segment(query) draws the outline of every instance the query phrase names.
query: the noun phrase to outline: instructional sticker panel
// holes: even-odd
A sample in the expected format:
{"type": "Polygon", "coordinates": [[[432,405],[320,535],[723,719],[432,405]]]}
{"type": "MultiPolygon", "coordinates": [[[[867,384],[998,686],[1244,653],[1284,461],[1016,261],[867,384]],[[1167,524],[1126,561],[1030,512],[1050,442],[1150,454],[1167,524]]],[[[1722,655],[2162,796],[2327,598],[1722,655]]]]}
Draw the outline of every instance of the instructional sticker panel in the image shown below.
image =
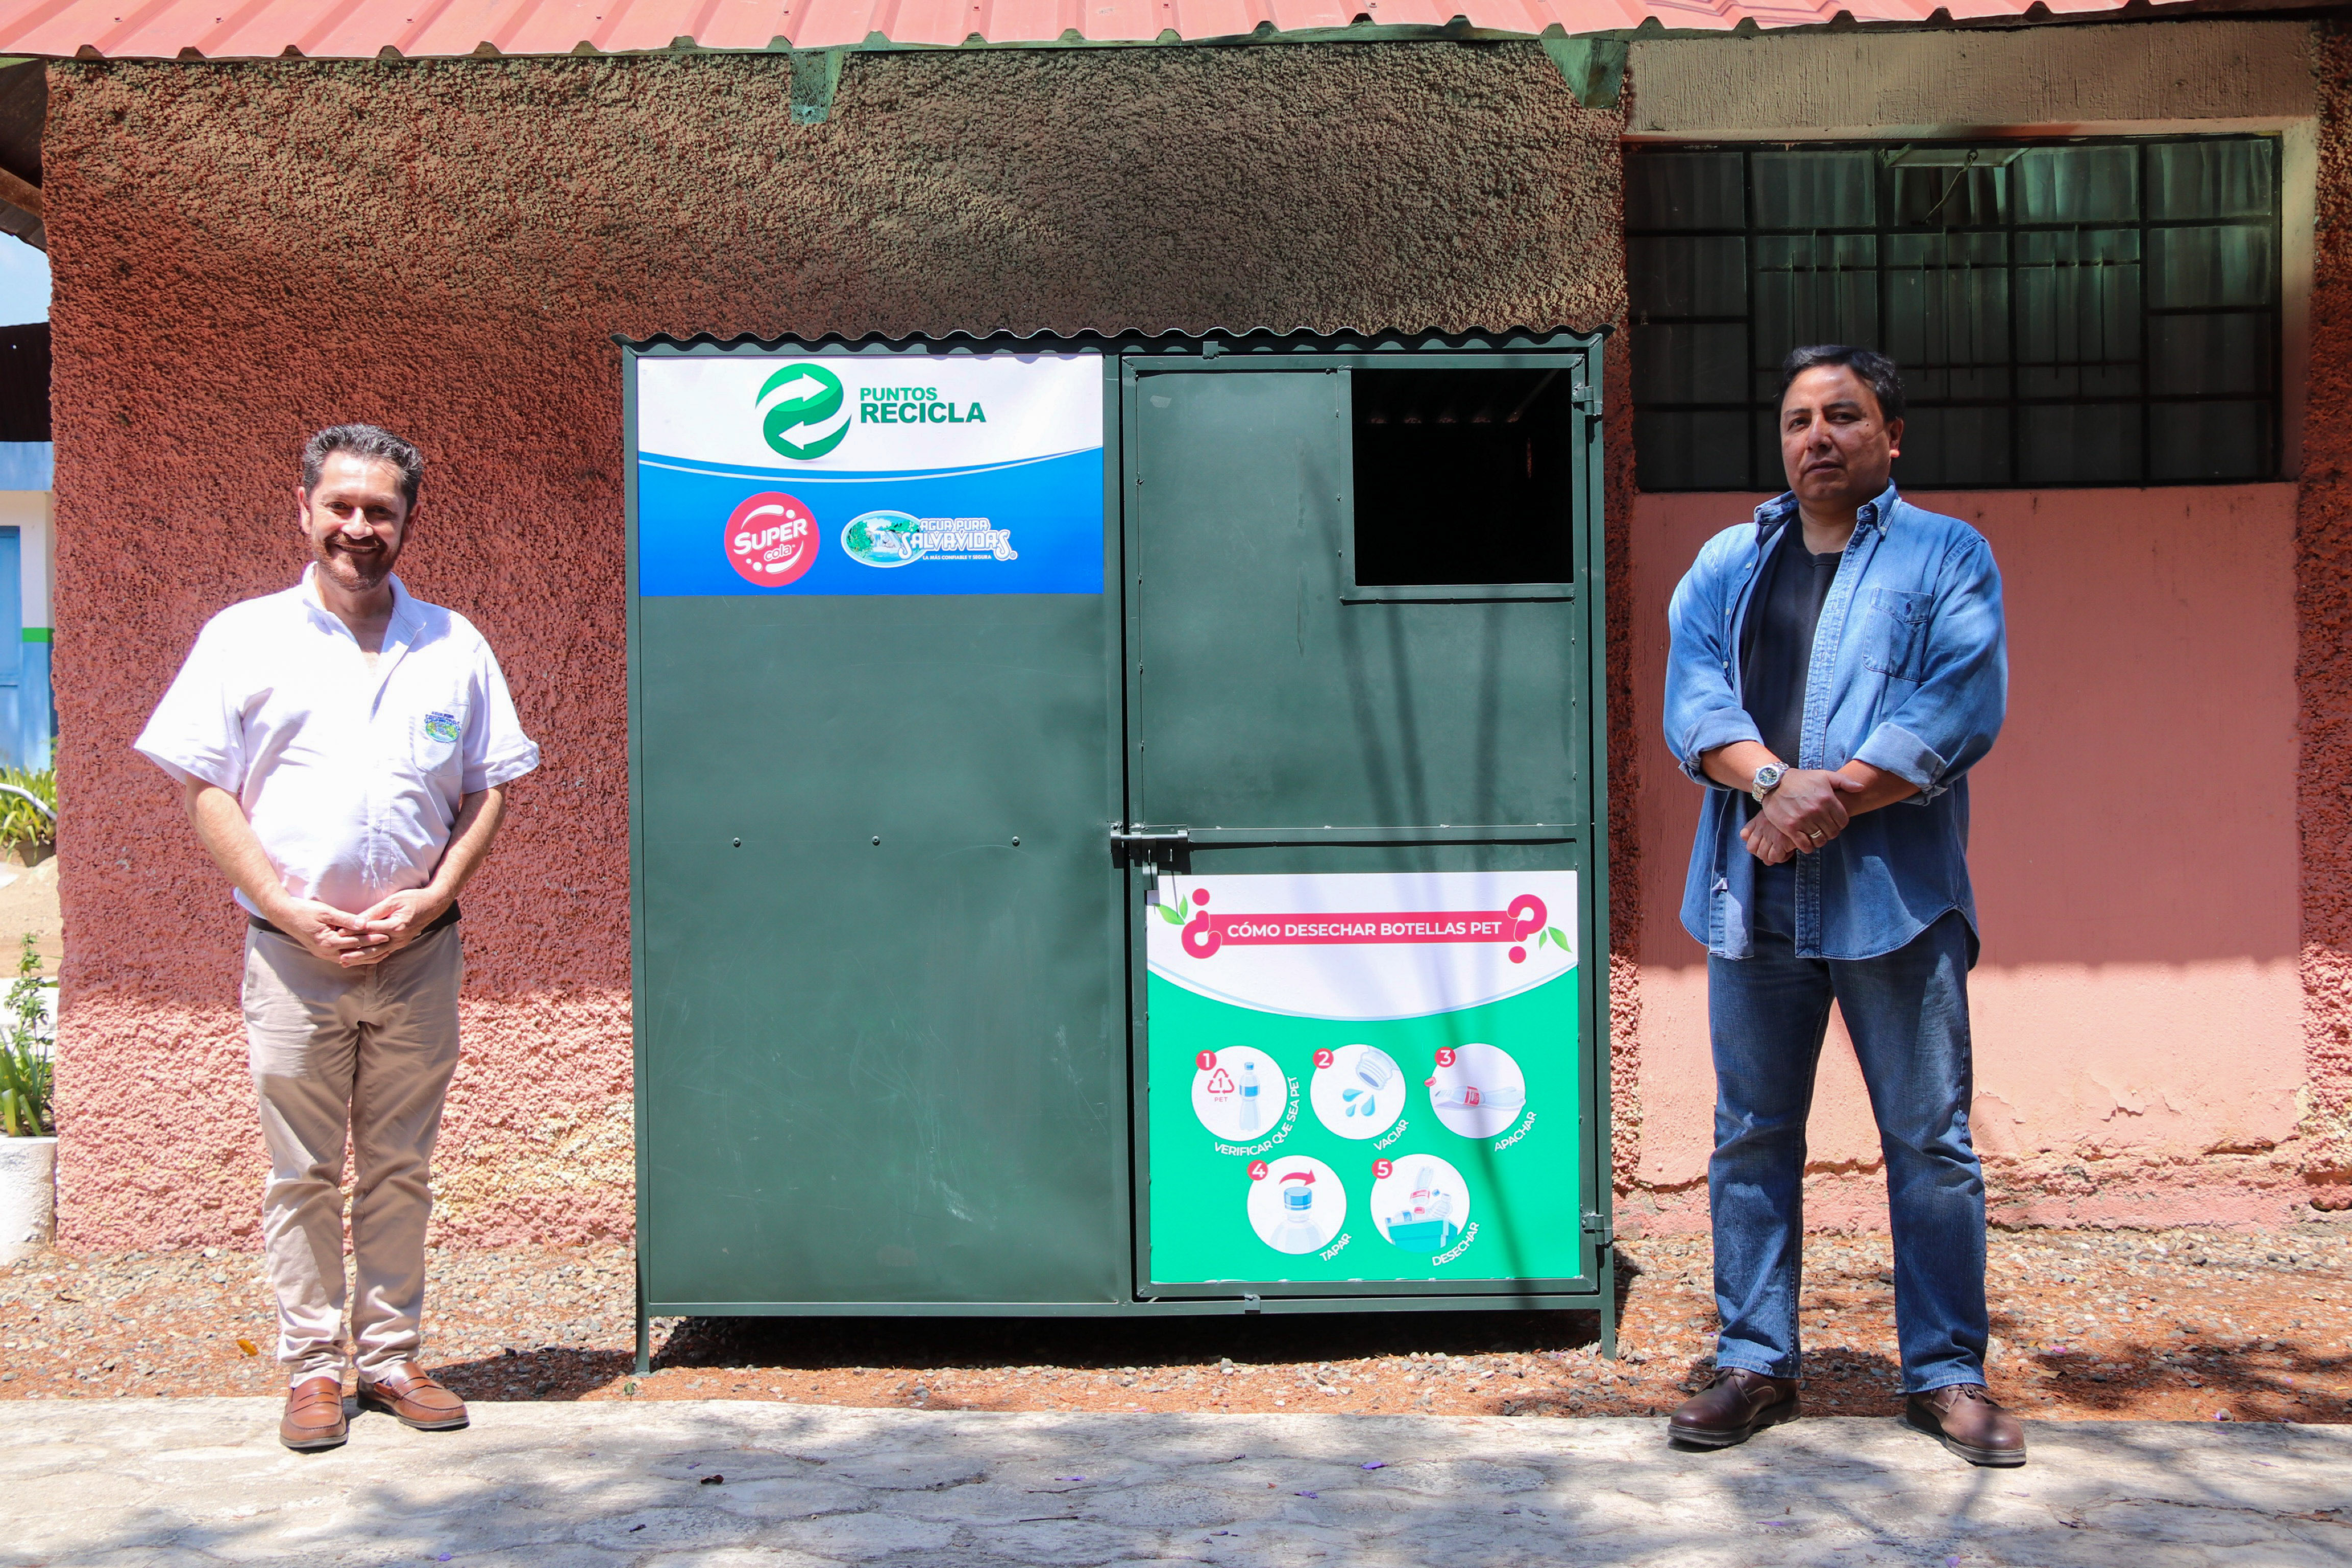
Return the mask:
{"type": "Polygon", "coordinates": [[[636,359],[639,588],[645,596],[1033,594],[1101,593],[1103,585],[1103,386],[1099,354],[683,355],[636,359]]]}
{"type": "Polygon", "coordinates": [[[1149,1274],[1153,1285],[1569,1279],[1581,1274],[1577,883],[1574,872],[1161,878],[1142,913],[1148,929],[1149,1274]]]}

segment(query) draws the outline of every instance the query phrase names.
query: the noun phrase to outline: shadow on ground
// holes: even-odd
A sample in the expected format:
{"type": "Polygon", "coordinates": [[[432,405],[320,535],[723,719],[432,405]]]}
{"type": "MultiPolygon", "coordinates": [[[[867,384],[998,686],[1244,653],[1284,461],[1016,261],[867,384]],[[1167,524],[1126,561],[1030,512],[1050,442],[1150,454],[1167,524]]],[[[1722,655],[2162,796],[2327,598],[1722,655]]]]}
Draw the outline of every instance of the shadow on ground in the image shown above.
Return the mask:
{"type": "Polygon", "coordinates": [[[0,1544],[0,1563],[119,1565],[416,1561],[619,1568],[722,1562],[871,1564],[1333,1562],[1431,1568],[1735,1562],[1755,1568],[1843,1562],[2222,1564],[2334,1568],[2352,1545],[2340,1499],[2352,1434],[2310,1426],[2180,1427],[2089,1424],[2035,1427],[2036,1463],[2025,1471],[1975,1471],[1888,1421],[1799,1422],[1719,1454],[1671,1453],[1650,1421],[1467,1422],[1401,1416],[975,1415],[724,1404],[502,1409],[463,1434],[417,1435],[370,1415],[344,1450],[294,1458],[257,1433],[264,1401],[136,1401],[29,1407],[0,1433],[0,1485],[43,1500],[0,1544]]]}
{"type": "Polygon", "coordinates": [[[980,1367],[1039,1364],[1087,1368],[1216,1363],[1222,1357],[1246,1364],[1286,1364],[1443,1352],[1450,1355],[1522,1353],[1582,1349],[1597,1343],[1594,1314],[1554,1312],[1400,1312],[1119,1320],[694,1318],[682,1321],[661,1350],[659,1364],[833,1366],[980,1367]]]}

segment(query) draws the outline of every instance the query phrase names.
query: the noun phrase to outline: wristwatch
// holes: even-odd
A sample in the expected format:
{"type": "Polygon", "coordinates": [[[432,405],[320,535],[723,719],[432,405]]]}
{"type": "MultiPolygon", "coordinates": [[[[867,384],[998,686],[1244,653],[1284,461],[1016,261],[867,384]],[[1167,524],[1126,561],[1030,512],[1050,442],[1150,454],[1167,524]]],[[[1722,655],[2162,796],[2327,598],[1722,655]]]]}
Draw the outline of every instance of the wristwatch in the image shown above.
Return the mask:
{"type": "Polygon", "coordinates": [[[1750,794],[1760,806],[1781,781],[1788,770],[1784,764],[1775,762],[1763,764],[1755,771],[1750,794]]]}

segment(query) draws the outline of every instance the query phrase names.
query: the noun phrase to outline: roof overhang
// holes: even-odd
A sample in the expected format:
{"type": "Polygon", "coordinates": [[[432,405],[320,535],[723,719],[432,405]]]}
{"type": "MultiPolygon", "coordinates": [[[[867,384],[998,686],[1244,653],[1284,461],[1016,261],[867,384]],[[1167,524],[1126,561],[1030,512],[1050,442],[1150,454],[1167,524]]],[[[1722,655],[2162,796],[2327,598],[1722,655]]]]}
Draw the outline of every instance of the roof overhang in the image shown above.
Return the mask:
{"type": "MultiPolygon", "coordinates": [[[[141,5],[112,0],[17,0],[0,8],[0,55],[162,59],[447,58],[635,53],[677,50],[759,51],[987,47],[1091,47],[1173,44],[1571,37],[1656,29],[1717,32],[1816,26],[1838,21],[1918,26],[2124,13],[2127,0],[253,0],[229,6],[214,0],[158,0],[141,5]]],[[[2187,0],[2160,9],[2177,13],[2207,8],[2187,0]]],[[[2147,15],[2147,0],[2130,0],[2132,14],[2147,15]]]]}

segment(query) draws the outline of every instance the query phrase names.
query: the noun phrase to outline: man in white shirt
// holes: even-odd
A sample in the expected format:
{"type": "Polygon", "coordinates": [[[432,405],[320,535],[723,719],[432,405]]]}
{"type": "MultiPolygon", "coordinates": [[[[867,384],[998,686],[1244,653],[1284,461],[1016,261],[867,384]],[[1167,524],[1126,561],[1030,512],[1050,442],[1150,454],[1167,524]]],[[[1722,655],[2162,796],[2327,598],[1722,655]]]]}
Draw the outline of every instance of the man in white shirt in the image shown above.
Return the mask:
{"type": "Polygon", "coordinates": [[[296,508],[312,562],[294,588],[233,605],[211,620],[134,746],[181,784],[191,820],[249,919],[242,998],[270,1174],[263,1200],[265,1248],[279,1320],[278,1358],[291,1374],[280,1440],[300,1451],[345,1442],[343,1366],[355,1360],[360,1401],[425,1431],[464,1426],[465,1405],[418,1367],[431,1152],[458,1050],[457,1003],[463,968],[457,895],[485,858],[503,815],[506,785],[538,766],[490,647],[462,616],[414,599],[391,572],[416,522],[423,458],[412,445],[378,427],[356,424],[322,430],[305,446],[296,508]],[[345,1346],[341,1186],[347,1131],[354,1160],[351,1229],[357,1282],[345,1346]]]}

